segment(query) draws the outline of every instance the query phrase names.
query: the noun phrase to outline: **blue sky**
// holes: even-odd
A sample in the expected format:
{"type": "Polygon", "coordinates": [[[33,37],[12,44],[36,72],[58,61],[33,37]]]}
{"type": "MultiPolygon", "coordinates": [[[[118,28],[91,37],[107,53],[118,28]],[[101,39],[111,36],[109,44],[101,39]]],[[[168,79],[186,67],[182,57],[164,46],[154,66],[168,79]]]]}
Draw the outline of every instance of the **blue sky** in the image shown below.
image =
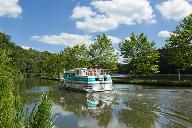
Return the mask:
{"type": "Polygon", "coordinates": [[[143,32],[148,35],[150,41],[155,41],[157,47],[162,47],[165,43],[165,39],[169,37],[169,33],[174,30],[175,26],[179,24],[182,18],[192,13],[192,4],[191,0],[115,0],[47,0],[0,0],[0,31],[6,33],[11,36],[13,41],[20,46],[30,47],[42,51],[47,50],[53,52],[58,52],[66,47],[84,43],[88,45],[94,42],[95,36],[104,33],[108,35],[113,42],[113,47],[118,48],[118,43],[129,37],[132,32],[139,34],[139,33],[143,32]]]}

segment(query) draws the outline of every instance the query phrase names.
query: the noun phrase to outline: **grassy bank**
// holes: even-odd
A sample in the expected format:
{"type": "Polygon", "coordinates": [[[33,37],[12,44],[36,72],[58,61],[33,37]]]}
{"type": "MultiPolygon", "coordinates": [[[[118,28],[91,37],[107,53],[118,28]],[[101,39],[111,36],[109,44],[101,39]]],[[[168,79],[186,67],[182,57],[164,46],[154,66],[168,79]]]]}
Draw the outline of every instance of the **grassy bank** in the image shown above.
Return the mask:
{"type": "MultiPolygon", "coordinates": [[[[125,78],[127,77],[122,77],[118,78],[114,77],[111,79],[113,79],[113,83],[116,84],[132,84],[147,85],[165,86],[177,86],[188,87],[192,87],[192,80],[181,80],[181,81],[170,79],[172,80],[163,79],[165,80],[161,79],[156,80],[152,79],[150,79],[152,80],[143,78],[134,79],[133,77],[125,78]]],[[[57,78],[52,78],[44,77],[40,77],[40,79],[44,79],[51,80],[59,81],[61,79],[57,78]]]]}
{"type": "Polygon", "coordinates": [[[148,85],[163,86],[177,86],[188,87],[192,87],[192,81],[186,80],[181,81],[165,80],[148,80],[136,79],[120,78],[113,78],[113,83],[118,84],[135,84],[144,85],[148,85]]]}

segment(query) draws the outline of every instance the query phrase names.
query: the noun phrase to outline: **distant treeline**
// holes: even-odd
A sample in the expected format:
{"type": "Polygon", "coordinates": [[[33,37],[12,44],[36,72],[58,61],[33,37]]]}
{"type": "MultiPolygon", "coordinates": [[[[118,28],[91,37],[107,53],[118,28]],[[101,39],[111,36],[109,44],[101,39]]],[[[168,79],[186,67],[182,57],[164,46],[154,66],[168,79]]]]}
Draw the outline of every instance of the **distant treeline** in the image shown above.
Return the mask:
{"type": "Polygon", "coordinates": [[[27,50],[22,48],[21,46],[18,46],[10,40],[12,38],[4,33],[0,33],[0,50],[4,50],[8,52],[9,52],[9,56],[12,60],[11,62],[13,67],[21,74],[25,76],[45,77],[48,78],[58,78],[60,74],[61,73],[65,70],[67,70],[80,67],[91,67],[97,65],[102,68],[109,69],[112,71],[117,70],[117,56],[112,46],[111,40],[108,39],[106,35],[98,36],[97,39],[94,44],[93,44],[88,48],[84,45],[76,45],[72,48],[68,47],[63,49],[60,53],[51,53],[47,51],[42,52],[32,49],[31,48],[27,50]]]}
{"type": "Polygon", "coordinates": [[[130,39],[126,39],[119,44],[119,50],[125,62],[124,64],[118,64],[118,55],[115,50],[112,46],[112,42],[105,34],[97,36],[95,42],[88,47],[84,45],[76,45],[72,47],[68,47],[63,49],[60,53],[51,53],[47,51],[42,52],[32,49],[26,50],[12,42],[10,36],[0,32],[0,50],[5,50],[9,52],[9,56],[12,60],[12,65],[22,74],[26,76],[29,75],[39,77],[58,78],[60,74],[65,70],[81,67],[91,67],[96,65],[101,68],[108,69],[113,72],[137,75],[149,75],[158,73],[163,74],[172,74],[181,73],[188,74],[192,73],[192,14],[187,17],[185,17],[182,21],[170,35],[170,37],[166,41],[166,45],[159,49],[155,49],[155,42],[149,42],[146,35],[143,33],[137,35],[133,33],[130,35],[130,39]]]}

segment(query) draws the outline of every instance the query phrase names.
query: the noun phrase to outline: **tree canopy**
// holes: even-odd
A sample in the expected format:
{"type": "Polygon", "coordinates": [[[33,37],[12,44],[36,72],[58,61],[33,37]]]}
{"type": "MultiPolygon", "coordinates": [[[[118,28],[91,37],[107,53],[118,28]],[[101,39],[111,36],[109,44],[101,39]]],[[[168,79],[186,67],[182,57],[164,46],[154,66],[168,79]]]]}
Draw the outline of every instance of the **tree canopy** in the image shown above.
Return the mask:
{"type": "Polygon", "coordinates": [[[170,64],[175,64],[179,69],[183,69],[190,68],[192,67],[192,32],[192,14],[183,19],[181,23],[176,27],[175,31],[173,31],[170,37],[170,38],[167,39],[168,45],[167,43],[166,48],[168,52],[168,59],[170,64]]]}
{"type": "Polygon", "coordinates": [[[130,73],[137,75],[137,74],[141,74],[146,75],[156,73],[158,72],[158,67],[157,62],[159,58],[159,53],[154,47],[155,43],[154,42],[150,42],[147,40],[147,36],[142,33],[139,35],[135,35],[133,32],[130,37],[130,41],[129,39],[127,39],[123,42],[120,45],[120,50],[125,60],[125,63],[127,63],[129,68],[130,73]]]}
{"type": "Polygon", "coordinates": [[[65,69],[67,70],[75,68],[85,67],[89,67],[90,63],[89,62],[89,51],[86,47],[85,45],[75,45],[74,47],[70,48],[71,47],[66,48],[60,53],[62,61],[63,64],[65,69]]]}
{"type": "Polygon", "coordinates": [[[113,47],[112,48],[112,43],[110,39],[108,39],[106,35],[101,35],[103,36],[97,36],[97,37],[94,43],[88,48],[84,45],[76,45],[72,47],[63,48],[65,49],[60,53],[62,61],[63,64],[65,69],[67,70],[75,68],[84,67],[89,67],[93,66],[98,65],[99,68],[109,69],[112,71],[116,69],[117,69],[117,56],[113,47]]]}
{"type": "Polygon", "coordinates": [[[105,34],[101,35],[100,37],[100,35],[96,37],[95,43],[93,43],[90,47],[90,61],[92,66],[97,65],[101,68],[107,69],[111,69],[109,70],[113,71],[117,69],[117,54],[115,52],[114,48],[112,46],[112,41],[110,39],[109,40],[105,34]]]}

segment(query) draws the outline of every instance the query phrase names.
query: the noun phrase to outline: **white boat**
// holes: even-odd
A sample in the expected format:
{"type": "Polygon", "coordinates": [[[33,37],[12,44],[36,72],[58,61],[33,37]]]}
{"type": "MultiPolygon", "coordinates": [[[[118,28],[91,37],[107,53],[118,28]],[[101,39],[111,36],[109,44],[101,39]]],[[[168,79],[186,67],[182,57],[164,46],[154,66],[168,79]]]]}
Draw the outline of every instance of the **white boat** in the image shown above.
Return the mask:
{"type": "Polygon", "coordinates": [[[86,68],[76,68],[76,69],[65,72],[61,78],[61,80],[63,84],[63,86],[67,88],[76,89],[87,92],[107,91],[113,90],[112,89],[112,79],[108,72],[108,70],[93,68],[88,69],[86,68]]]}

